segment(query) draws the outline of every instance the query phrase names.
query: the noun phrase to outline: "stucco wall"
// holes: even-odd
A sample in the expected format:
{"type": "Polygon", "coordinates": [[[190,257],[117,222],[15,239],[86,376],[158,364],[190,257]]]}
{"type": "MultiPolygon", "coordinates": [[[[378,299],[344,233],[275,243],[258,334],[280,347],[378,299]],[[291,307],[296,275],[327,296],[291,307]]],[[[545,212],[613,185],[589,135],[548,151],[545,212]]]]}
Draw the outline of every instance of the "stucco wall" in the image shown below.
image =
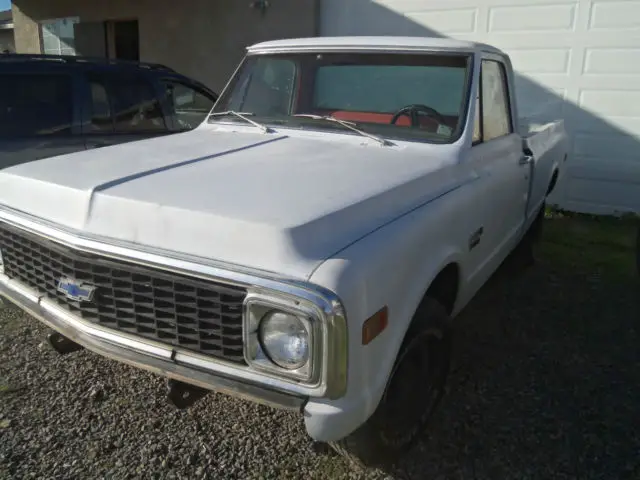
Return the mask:
{"type": "Polygon", "coordinates": [[[78,15],[80,22],[126,19],[137,19],[139,23],[140,57],[142,61],[163,63],[206,84],[215,90],[220,91],[244,54],[245,47],[256,42],[270,39],[303,36],[313,36],[317,34],[318,0],[270,0],[270,6],[263,17],[258,10],[249,8],[250,0],[119,0],[99,1],[75,0],[13,0],[13,11],[16,48],[23,53],[40,53],[40,43],[38,25],[39,21],[78,15]]]}

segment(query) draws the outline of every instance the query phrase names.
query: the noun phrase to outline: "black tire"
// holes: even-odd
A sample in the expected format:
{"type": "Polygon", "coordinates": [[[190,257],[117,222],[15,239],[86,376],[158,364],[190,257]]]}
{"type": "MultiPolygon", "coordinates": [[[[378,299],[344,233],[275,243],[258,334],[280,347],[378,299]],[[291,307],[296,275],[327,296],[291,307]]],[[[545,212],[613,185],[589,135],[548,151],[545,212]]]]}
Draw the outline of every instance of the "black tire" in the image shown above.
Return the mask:
{"type": "Polygon", "coordinates": [[[382,398],[377,408],[369,419],[355,431],[339,441],[331,443],[332,448],[361,470],[371,467],[389,467],[413,446],[414,442],[419,438],[432,414],[442,398],[451,363],[452,336],[449,316],[445,308],[436,300],[427,296],[422,302],[412,321],[399,352],[382,398]]]}

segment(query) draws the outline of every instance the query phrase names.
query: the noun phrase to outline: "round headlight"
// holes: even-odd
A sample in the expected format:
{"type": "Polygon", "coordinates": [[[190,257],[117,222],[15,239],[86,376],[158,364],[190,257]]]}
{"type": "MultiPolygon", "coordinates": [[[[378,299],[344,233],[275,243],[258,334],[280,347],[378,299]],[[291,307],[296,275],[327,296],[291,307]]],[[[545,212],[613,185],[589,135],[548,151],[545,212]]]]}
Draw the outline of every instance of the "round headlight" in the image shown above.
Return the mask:
{"type": "Polygon", "coordinates": [[[283,368],[291,370],[297,369],[303,367],[307,362],[309,358],[309,334],[305,326],[297,316],[279,311],[275,311],[267,314],[260,323],[260,337],[261,343],[265,352],[274,363],[283,368]]]}

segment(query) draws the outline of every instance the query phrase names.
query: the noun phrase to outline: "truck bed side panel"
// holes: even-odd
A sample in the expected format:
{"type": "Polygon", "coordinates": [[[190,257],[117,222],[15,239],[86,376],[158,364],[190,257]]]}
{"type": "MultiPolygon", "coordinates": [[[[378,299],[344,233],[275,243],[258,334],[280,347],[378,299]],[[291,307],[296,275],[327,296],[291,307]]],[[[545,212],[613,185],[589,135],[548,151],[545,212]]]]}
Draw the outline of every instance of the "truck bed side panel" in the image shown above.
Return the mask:
{"type": "Polygon", "coordinates": [[[538,127],[530,129],[528,135],[523,140],[525,149],[529,149],[533,157],[530,179],[530,192],[526,214],[526,226],[530,224],[547,196],[554,174],[560,175],[567,149],[567,139],[563,119],[538,127]]]}

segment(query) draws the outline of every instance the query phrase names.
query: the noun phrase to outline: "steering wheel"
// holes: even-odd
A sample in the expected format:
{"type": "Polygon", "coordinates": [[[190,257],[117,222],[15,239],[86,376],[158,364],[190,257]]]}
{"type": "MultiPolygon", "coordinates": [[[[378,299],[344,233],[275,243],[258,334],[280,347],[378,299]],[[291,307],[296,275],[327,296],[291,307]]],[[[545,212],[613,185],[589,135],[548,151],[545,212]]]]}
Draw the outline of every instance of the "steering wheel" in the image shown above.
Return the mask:
{"type": "Polygon", "coordinates": [[[446,125],[446,121],[442,115],[438,111],[431,107],[421,104],[411,104],[413,105],[408,105],[402,108],[394,114],[389,124],[395,124],[401,115],[408,115],[411,119],[411,127],[420,127],[420,115],[423,114],[432,117],[440,124],[446,125]]]}

